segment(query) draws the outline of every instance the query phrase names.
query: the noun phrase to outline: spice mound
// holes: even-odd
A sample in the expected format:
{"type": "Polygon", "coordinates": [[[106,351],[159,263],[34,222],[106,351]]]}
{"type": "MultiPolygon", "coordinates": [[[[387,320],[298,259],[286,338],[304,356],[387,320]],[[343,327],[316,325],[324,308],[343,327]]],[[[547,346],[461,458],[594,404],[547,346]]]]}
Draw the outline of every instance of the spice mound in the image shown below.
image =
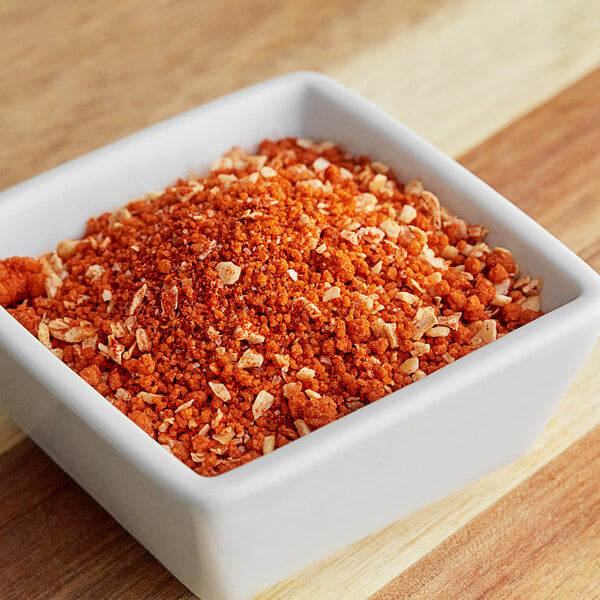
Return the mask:
{"type": "Polygon", "coordinates": [[[83,239],[60,241],[55,251],[38,259],[17,257],[0,261],[0,302],[45,346],[168,451],[202,476],[214,476],[252,460],[420,379],[541,315],[539,295],[541,280],[522,275],[509,250],[485,244],[486,227],[468,223],[449,212],[419,181],[400,182],[387,166],[364,157],[352,158],[333,144],[297,139],[263,142],[254,156],[235,149],[214,163],[208,176],[181,180],[164,191],[150,194],[110,214],[90,219],[83,239]]]}

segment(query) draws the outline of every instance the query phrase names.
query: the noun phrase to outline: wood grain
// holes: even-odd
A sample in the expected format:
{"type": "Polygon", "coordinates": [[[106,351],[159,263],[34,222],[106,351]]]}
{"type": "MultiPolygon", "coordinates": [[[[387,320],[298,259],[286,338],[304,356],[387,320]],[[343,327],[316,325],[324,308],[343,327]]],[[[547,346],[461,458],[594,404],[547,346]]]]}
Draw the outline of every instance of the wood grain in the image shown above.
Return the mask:
{"type": "Polygon", "coordinates": [[[449,599],[472,600],[552,600],[600,598],[600,579],[598,572],[600,559],[600,426],[595,429],[503,499],[484,512],[375,595],[371,600],[444,600],[449,599]]]}
{"type": "MultiPolygon", "coordinates": [[[[460,154],[600,64],[599,2],[519,0],[497,3],[457,0],[429,3],[382,0],[377,4],[342,0],[276,3],[269,0],[144,3],[140,0],[94,0],[84,3],[10,0],[0,3],[0,70],[0,189],[126,134],[246,84],[295,69],[317,69],[335,77],[369,97],[453,155],[460,154]]],[[[558,463],[556,485],[568,489],[563,496],[552,488],[550,479],[531,477],[600,422],[600,345],[577,378],[541,439],[527,456],[475,484],[346,549],[260,595],[260,599],[366,598],[406,569],[408,578],[394,583],[394,594],[410,583],[418,593],[440,592],[444,581],[460,583],[460,574],[480,572],[490,588],[478,597],[511,598],[590,597],[588,567],[600,564],[595,507],[577,515],[577,460],[558,463]],[[521,502],[547,496],[555,503],[552,541],[528,529],[536,549],[529,555],[526,544],[507,546],[499,534],[503,527],[519,523],[521,502]],[[506,551],[500,579],[485,571],[483,561],[493,557],[494,547],[506,551]],[[523,562],[529,572],[514,589],[507,587],[523,562]],[[432,562],[417,562],[431,552],[447,568],[435,573],[432,562]],[[482,512],[508,493],[505,508],[482,512]],[[469,547],[453,562],[456,540],[469,547]],[[458,537],[481,519],[481,523],[466,538],[458,537]],[[552,550],[560,551],[560,562],[553,561],[552,550]],[[565,539],[564,551],[554,541],[565,539]]],[[[189,598],[193,597],[85,493],[28,441],[4,452],[24,437],[0,412],[0,598],[145,598],[189,598]]],[[[600,153],[600,70],[462,157],[464,162],[600,270],[600,153]]],[[[600,474],[594,457],[589,485],[600,486],[600,474]]],[[[450,588],[444,598],[462,598],[460,588],[450,588]]],[[[578,452],[590,458],[588,446],[578,452]]]]}
{"type": "Polygon", "coordinates": [[[3,34],[0,58],[4,73],[0,101],[0,163],[2,167],[2,188],[127,134],[249,84],[293,70],[313,69],[331,72],[334,64],[345,60],[354,48],[364,49],[427,19],[445,4],[430,5],[413,0],[401,3],[383,0],[374,8],[363,2],[348,3],[340,0],[293,2],[221,0],[194,1],[93,0],[83,3],[63,1],[48,3],[43,0],[23,1],[4,2],[0,8],[0,30],[3,34]]]}
{"type": "Polygon", "coordinates": [[[335,67],[334,75],[368,97],[452,156],[458,156],[573,83],[600,64],[600,37],[598,33],[600,2],[590,1],[541,2],[526,0],[522,2],[463,2],[456,4],[445,3],[427,19],[421,20],[393,36],[383,37],[380,43],[369,46],[353,59],[335,67]]]}
{"type": "Polygon", "coordinates": [[[572,87],[462,157],[459,161],[507,197],[596,269],[600,272],[600,195],[599,191],[600,153],[600,71],[596,70],[572,87]]]}
{"type": "Polygon", "coordinates": [[[451,154],[458,155],[592,70],[600,61],[600,38],[595,27],[600,18],[600,3],[587,0],[509,0],[499,3],[470,0],[439,0],[431,2],[383,0],[373,3],[356,0],[305,0],[298,2],[219,0],[192,1],[92,0],[85,2],[30,0],[4,0],[0,5],[0,65],[3,76],[0,81],[0,189],[120,137],[250,83],[293,70],[314,69],[330,74],[367,96],[451,154]]]}
{"type": "Polygon", "coordinates": [[[96,600],[130,599],[174,600],[194,597],[176,580],[140,545],[124,530],[89,496],[28,439],[3,454],[0,461],[0,542],[0,597],[4,600],[43,600],[52,598],[96,600]]]}

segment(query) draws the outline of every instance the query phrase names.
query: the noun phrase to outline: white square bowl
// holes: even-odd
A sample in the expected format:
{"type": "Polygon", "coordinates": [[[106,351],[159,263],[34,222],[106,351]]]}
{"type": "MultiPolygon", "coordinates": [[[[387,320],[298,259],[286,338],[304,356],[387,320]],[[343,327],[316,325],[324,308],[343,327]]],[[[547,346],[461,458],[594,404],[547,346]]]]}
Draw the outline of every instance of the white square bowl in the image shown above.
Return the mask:
{"type": "Polygon", "coordinates": [[[524,272],[544,277],[543,304],[546,315],[420,381],[253,462],[214,478],[202,478],[177,460],[107,402],[0,308],[0,389],[10,416],[59,464],[192,591],[206,600],[242,600],[251,596],[334,551],[471,482],[519,456],[533,443],[594,343],[600,327],[600,278],[580,259],[510,203],[469,172],[365,100],[326,77],[311,73],[295,73],[245,89],[152,127],[36,177],[0,194],[0,257],[41,254],[54,248],[58,240],[82,236],[86,218],[112,209],[190,173],[206,171],[211,160],[236,145],[252,149],[264,138],[291,136],[335,141],[353,154],[365,154],[389,164],[403,180],[419,178],[452,210],[468,220],[491,227],[489,242],[511,248],[524,272]]]}

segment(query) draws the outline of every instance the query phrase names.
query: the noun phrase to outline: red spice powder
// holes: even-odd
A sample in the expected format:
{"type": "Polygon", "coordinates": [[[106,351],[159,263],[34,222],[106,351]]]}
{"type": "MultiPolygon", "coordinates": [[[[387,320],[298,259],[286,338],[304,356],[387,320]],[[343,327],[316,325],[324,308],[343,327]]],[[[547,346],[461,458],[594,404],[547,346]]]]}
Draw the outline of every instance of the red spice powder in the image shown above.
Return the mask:
{"type": "Polygon", "coordinates": [[[331,143],[316,144],[307,140],[264,141],[255,156],[235,149],[214,164],[209,176],[178,181],[174,186],[89,221],[84,239],[62,241],[54,252],[37,259],[11,258],[0,262],[0,303],[48,348],[147,433],[197,473],[210,477],[246,463],[423,377],[539,316],[541,280],[522,276],[508,249],[490,248],[483,240],[488,230],[455,217],[416,180],[403,185],[385,164],[349,156],[331,143]]]}

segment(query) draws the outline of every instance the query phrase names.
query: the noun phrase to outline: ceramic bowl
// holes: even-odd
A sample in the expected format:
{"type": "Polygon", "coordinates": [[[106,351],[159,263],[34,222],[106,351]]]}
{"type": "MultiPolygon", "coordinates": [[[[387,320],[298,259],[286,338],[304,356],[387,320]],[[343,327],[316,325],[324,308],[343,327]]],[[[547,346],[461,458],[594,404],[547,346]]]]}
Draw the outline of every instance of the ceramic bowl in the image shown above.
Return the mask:
{"type": "Polygon", "coordinates": [[[114,408],[0,308],[0,388],[7,411],[26,433],[192,591],[206,600],[243,600],[327,556],[524,454],[536,438],[597,338],[600,321],[600,278],[576,256],[503,197],[451,159],[358,95],[320,74],[295,73],[245,89],[154,126],[27,181],[0,194],[0,257],[41,254],[54,248],[61,239],[81,236],[87,217],[111,210],[152,190],[162,188],[191,172],[206,172],[211,161],[235,145],[253,149],[264,138],[291,136],[334,141],[353,154],[366,154],[391,166],[403,180],[419,178],[452,210],[469,221],[490,226],[489,244],[510,247],[525,273],[544,277],[543,302],[544,316],[415,383],[259,459],[214,478],[204,478],[187,468],[114,408]]]}

